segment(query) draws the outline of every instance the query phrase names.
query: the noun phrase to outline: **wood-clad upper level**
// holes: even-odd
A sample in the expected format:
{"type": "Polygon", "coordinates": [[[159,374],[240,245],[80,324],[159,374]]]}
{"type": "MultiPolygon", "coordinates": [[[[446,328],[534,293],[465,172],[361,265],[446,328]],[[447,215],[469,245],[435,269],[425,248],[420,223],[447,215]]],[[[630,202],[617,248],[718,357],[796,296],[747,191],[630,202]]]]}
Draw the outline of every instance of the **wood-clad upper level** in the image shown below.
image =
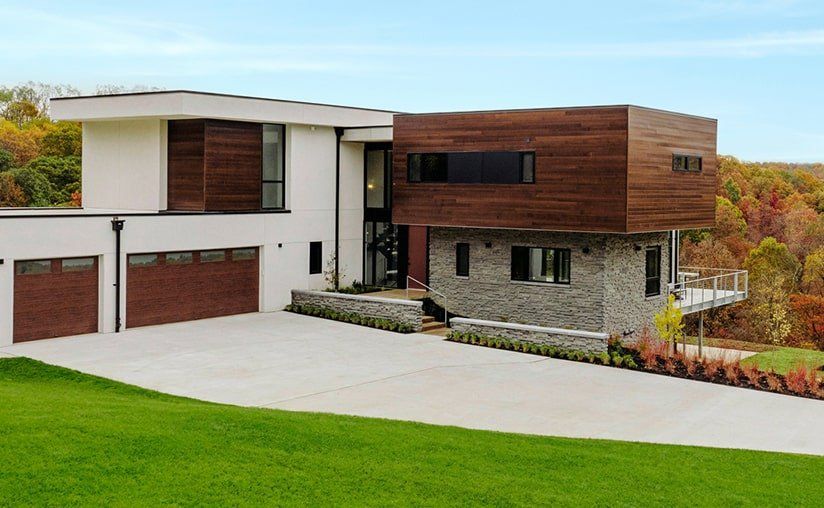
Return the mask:
{"type": "MultiPolygon", "coordinates": [[[[463,113],[405,114],[394,116],[393,149],[393,222],[400,224],[626,233],[709,227],[714,223],[714,183],[716,164],[716,120],[631,106],[609,106],[463,113]],[[516,183],[507,178],[465,176],[473,171],[471,164],[492,151],[497,158],[527,153],[530,174],[516,183]],[[420,156],[437,158],[437,154],[454,158],[457,177],[419,178],[417,174],[420,156]],[[693,169],[674,170],[674,156],[693,169]],[[410,180],[408,155],[412,154],[415,175],[410,180]]],[[[521,171],[525,168],[522,154],[521,171]]]]}

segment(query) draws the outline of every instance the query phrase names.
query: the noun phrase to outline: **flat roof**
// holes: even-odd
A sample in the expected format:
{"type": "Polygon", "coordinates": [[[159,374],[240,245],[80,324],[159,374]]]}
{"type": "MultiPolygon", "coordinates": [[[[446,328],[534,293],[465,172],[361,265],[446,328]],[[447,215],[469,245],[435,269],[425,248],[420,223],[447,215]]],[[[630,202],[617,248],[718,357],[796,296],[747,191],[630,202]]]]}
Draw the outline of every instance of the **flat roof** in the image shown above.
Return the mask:
{"type": "Polygon", "coordinates": [[[481,110],[445,111],[435,112],[411,113],[400,112],[395,114],[398,116],[425,116],[448,115],[463,115],[497,113],[537,112],[544,111],[569,110],[603,109],[634,108],[706,120],[717,122],[715,118],[685,113],[662,109],[636,105],[632,104],[616,104],[612,105],[571,106],[545,107],[523,108],[481,110]]]}

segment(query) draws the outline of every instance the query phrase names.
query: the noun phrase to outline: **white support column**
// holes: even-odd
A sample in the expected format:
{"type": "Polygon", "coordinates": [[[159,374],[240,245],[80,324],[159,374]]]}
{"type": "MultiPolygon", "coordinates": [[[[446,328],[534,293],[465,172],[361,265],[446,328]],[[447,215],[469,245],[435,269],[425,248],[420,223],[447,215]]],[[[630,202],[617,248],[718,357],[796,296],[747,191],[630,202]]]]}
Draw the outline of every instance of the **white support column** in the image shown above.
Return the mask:
{"type": "Polygon", "coordinates": [[[14,260],[9,258],[4,258],[3,264],[0,267],[0,347],[13,344],[13,322],[14,266],[14,260]]]}

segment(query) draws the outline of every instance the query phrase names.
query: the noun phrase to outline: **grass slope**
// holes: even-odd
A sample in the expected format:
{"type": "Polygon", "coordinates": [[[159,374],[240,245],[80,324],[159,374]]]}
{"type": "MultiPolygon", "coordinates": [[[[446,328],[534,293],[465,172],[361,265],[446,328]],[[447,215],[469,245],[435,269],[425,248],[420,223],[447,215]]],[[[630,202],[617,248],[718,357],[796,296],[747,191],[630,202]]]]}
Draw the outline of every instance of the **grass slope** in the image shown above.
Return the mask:
{"type": "Polygon", "coordinates": [[[743,364],[753,364],[757,363],[760,368],[764,370],[772,369],[781,374],[785,374],[791,369],[802,363],[811,368],[816,369],[824,365],[824,352],[812,350],[786,347],[782,347],[775,350],[762,352],[742,360],[743,364]]]}
{"type": "Polygon", "coordinates": [[[414,504],[441,505],[495,504],[722,505],[818,504],[824,496],[824,482],[820,482],[824,458],[771,453],[514,435],[383,420],[224,406],[165,395],[25,359],[1,359],[0,364],[0,505],[84,504],[153,505],[164,504],[356,504],[361,505],[414,504]]]}

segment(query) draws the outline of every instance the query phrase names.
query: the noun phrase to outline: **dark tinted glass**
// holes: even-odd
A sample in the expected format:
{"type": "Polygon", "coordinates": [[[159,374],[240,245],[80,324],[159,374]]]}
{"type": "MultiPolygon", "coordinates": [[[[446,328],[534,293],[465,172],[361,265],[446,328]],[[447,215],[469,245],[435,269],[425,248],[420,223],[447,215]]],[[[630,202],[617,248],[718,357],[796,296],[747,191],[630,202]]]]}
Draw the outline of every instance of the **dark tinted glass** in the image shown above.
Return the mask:
{"type": "Polygon", "coordinates": [[[469,244],[465,243],[458,243],[456,246],[456,276],[469,276],[469,244]]]}
{"type": "Polygon", "coordinates": [[[673,155],[673,171],[687,171],[687,157],[680,155],[673,155]]]}
{"type": "Polygon", "coordinates": [[[517,152],[487,152],[483,154],[483,168],[482,181],[485,183],[495,183],[502,184],[519,183],[520,179],[520,154],[517,152]]]}
{"type": "Polygon", "coordinates": [[[660,294],[660,259],[661,253],[659,245],[654,247],[648,247],[646,250],[646,261],[645,265],[646,279],[646,283],[645,292],[646,296],[652,296],[660,294]]]}
{"type": "Polygon", "coordinates": [[[309,263],[310,266],[309,271],[310,274],[318,274],[322,272],[322,242],[310,242],[309,263]]]}
{"type": "Polygon", "coordinates": [[[450,153],[447,158],[448,164],[448,181],[451,183],[481,183],[483,162],[484,158],[482,153],[478,152],[467,152],[465,153],[450,153]]]}
{"type": "Polygon", "coordinates": [[[702,161],[700,157],[688,157],[688,167],[689,171],[701,172],[702,161]]]}

